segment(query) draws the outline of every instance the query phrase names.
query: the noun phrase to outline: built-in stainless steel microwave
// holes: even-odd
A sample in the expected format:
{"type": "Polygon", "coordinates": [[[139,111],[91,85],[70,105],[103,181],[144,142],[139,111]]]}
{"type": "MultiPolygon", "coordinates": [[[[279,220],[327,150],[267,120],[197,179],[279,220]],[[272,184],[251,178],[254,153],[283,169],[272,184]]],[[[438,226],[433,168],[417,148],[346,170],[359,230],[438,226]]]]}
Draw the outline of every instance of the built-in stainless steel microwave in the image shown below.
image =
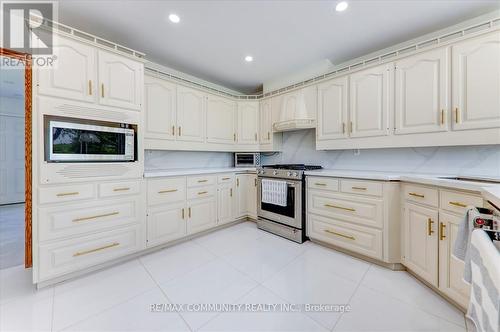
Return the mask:
{"type": "Polygon", "coordinates": [[[135,146],[136,140],[133,126],[126,124],[84,120],[68,118],[50,118],[45,120],[45,149],[46,161],[51,162],[127,162],[135,160],[136,150],[135,146]]]}
{"type": "Polygon", "coordinates": [[[235,167],[256,167],[261,165],[260,158],[260,153],[235,153],[234,156],[235,167]]]}

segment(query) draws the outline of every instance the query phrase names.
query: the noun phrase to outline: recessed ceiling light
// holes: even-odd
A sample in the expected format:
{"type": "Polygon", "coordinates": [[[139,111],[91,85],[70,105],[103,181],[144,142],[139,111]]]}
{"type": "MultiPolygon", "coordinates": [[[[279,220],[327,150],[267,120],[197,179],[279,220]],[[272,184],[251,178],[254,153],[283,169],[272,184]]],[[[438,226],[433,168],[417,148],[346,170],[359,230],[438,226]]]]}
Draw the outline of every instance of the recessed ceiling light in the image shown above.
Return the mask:
{"type": "Polygon", "coordinates": [[[346,1],[342,1],[337,4],[335,9],[337,10],[335,11],[341,12],[347,9],[348,7],[348,3],[346,1]]]}
{"type": "Polygon", "coordinates": [[[246,57],[244,58],[246,62],[252,62],[253,61],[253,57],[249,55],[246,55],[248,56],[244,56],[246,57]]]}
{"type": "Polygon", "coordinates": [[[170,17],[168,17],[171,22],[175,23],[179,23],[180,22],[180,18],[177,14],[173,14],[173,13],[168,16],[170,17]]]}

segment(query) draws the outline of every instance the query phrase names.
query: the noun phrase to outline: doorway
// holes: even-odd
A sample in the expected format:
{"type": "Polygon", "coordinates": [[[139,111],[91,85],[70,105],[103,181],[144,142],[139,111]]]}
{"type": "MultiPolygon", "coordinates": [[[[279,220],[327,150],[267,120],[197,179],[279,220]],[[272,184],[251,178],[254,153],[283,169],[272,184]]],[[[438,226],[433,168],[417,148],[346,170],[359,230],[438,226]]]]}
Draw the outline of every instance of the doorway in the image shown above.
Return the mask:
{"type": "Polygon", "coordinates": [[[0,48],[0,270],[24,264],[27,268],[31,266],[31,72],[30,59],[28,55],[10,51],[0,48]]]}

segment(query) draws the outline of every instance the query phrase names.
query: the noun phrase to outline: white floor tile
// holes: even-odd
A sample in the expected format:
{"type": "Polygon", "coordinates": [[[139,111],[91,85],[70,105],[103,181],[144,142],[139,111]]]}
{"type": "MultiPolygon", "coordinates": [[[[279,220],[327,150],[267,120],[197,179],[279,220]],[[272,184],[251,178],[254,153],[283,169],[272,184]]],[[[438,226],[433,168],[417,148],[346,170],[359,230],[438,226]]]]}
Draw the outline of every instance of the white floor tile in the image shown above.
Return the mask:
{"type": "MultiPolygon", "coordinates": [[[[52,323],[53,296],[46,296],[43,298],[29,298],[25,297],[0,305],[0,331],[51,331],[52,323]]],[[[53,288],[48,291],[53,294],[53,288]]]]}
{"type": "Polygon", "coordinates": [[[25,269],[23,265],[0,270],[0,305],[15,300],[24,299],[30,301],[37,299],[41,299],[53,296],[53,289],[49,287],[39,290],[33,284],[32,269],[25,269]]]}
{"type": "Polygon", "coordinates": [[[136,260],[129,262],[71,281],[55,286],[54,305],[54,316],[53,327],[55,331],[60,330],[111,307],[123,302],[156,286],[144,267],[136,260]]]}
{"type": "Polygon", "coordinates": [[[385,294],[392,296],[405,302],[416,306],[429,313],[448,320],[453,323],[464,326],[464,317],[463,313],[449,303],[429,288],[408,273],[403,271],[392,271],[375,265],[370,268],[362,282],[362,285],[379,291],[385,294]]]}
{"type": "Polygon", "coordinates": [[[166,248],[157,252],[141,257],[140,260],[145,267],[158,283],[163,283],[185,274],[202,265],[207,263],[215,258],[215,256],[202,247],[190,241],[188,242],[179,244],[175,246],[166,248]]]}
{"type": "MultiPolygon", "coordinates": [[[[455,326],[447,324],[439,318],[425,312],[414,306],[389,296],[360,285],[351,302],[351,312],[344,313],[335,327],[333,331],[385,331],[383,332],[395,331],[399,332],[406,331],[440,331],[441,328],[449,328],[455,326]]],[[[456,325],[456,331],[460,331],[463,327],[456,325]]]]}
{"type": "Polygon", "coordinates": [[[151,312],[150,308],[152,304],[164,304],[169,303],[159,288],[154,289],[131,299],[99,314],[91,317],[64,330],[65,331],[189,331],[188,327],[179,314],[175,312],[151,312]]]}
{"type": "MultiPolygon", "coordinates": [[[[222,313],[210,321],[199,330],[201,331],[328,331],[307,316],[299,312],[252,312],[248,311],[246,312],[232,312],[222,313]]],[[[248,294],[238,301],[239,304],[286,304],[286,302],[262,286],[258,286],[248,294]]]]}
{"type": "MultiPolygon", "coordinates": [[[[248,292],[258,284],[243,273],[238,271],[220,259],[217,259],[167,283],[161,285],[171,303],[188,305],[189,304],[228,304],[233,303],[248,292]]],[[[193,329],[197,329],[217,314],[213,312],[194,312],[185,311],[180,313],[193,329]]]]}

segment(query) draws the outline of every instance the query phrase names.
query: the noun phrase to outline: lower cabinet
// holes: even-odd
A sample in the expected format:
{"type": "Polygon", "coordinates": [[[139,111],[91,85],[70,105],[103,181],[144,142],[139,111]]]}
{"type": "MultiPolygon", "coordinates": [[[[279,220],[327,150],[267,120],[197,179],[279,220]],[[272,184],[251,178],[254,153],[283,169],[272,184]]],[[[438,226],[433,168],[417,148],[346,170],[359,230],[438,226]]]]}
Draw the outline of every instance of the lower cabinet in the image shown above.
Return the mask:
{"type": "Polygon", "coordinates": [[[234,190],[234,182],[232,181],[228,183],[223,183],[219,185],[218,189],[217,200],[217,222],[219,225],[228,223],[234,220],[233,213],[235,203],[234,190]]]}
{"type": "Polygon", "coordinates": [[[206,230],[215,227],[217,222],[216,211],[216,201],[215,196],[207,199],[199,199],[188,201],[187,214],[187,234],[192,234],[206,230]]]}
{"type": "Polygon", "coordinates": [[[241,218],[245,216],[249,216],[256,219],[257,215],[257,176],[254,174],[236,174],[236,187],[235,189],[236,195],[235,214],[235,218],[241,218]]]}
{"type": "Polygon", "coordinates": [[[147,218],[148,232],[147,230],[148,238],[148,246],[153,246],[186,236],[187,228],[186,230],[185,209],[185,203],[181,202],[162,206],[150,207],[148,213],[147,218]]]}

